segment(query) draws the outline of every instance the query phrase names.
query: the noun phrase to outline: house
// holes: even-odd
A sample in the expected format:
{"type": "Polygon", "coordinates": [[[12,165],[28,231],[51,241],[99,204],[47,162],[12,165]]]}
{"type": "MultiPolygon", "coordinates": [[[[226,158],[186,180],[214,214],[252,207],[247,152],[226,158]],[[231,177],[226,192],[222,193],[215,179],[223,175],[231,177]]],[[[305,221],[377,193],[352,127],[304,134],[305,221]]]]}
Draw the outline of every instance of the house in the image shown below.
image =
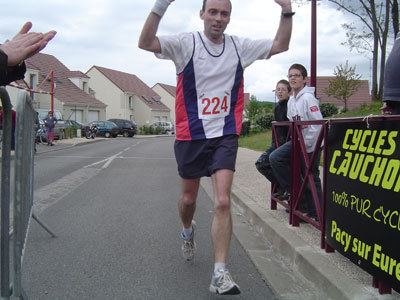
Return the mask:
{"type": "MultiPolygon", "coordinates": [[[[369,84],[368,80],[361,80],[361,84],[359,85],[358,89],[354,95],[347,99],[347,109],[351,110],[359,108],[361,105],[370,103],[372,102],[372,98],[369,91],[369,84]]],[[[344,108],[344,101],[337,99],[333,97],[328,97],[324,91],[329,85],[329,81],[335,79],[335,76],[317,76],[317,85],[316,92],[317,98],[319,98],[321,103],[332,103],[339,108],[344,108]]]]}
{"type": "Polygon", "coordinates": [[[152,88],[152,90],[156,92],[157,94],[161,96],[161,100],[170,110],[170,119],[172,123],[175,123],[175,105],[176,87],[174,86],[169,85],[160,83],[156,83],[152,88]]]}
{"type": "MultiPolygon", "coordinates": [[[[38,53],[25,61],[27,67],[27,71],[25,75],[25,81],[33,91],[38,87],[52,70],[54,74],[54,105],[53,109],[58,110],[62,113],[65,120],[71,119],[79,121],[83,123],[87,123],[94,120],[100,120],[105,118],[106,108],[105,104],[89,94],[89,90],[88,83],[89,79],[86,75],[79,71],[71,71],[54,56],[42,53],[38,53]]],[[[35,108],[42,109],[51,109],[51,98],[50,94],[31,93],[31,97],[35,108]]],[[[10,95],[11,99],[17,99],[17,95],[18,89],[10,86],[7,89],[10,95]]],[[[50,92],[50,79],[48,79],[40,89],[43,92],[50,92]]],[[[22,81],[18,81],[18,84],[24,86],[22,81]]]]}
{"type": "Polygon", "coordinates": [[[92,66],[85,74],[90,77],[90,86],[98,99],[107,104],[107,112],[106,119],[115,118],[134,120],[139,126],[148,125],[156,121],[170,121],[170,109],[165,104],[161,102],[161,97],[141,80],[135,75],[98,66],[92,66]]]}

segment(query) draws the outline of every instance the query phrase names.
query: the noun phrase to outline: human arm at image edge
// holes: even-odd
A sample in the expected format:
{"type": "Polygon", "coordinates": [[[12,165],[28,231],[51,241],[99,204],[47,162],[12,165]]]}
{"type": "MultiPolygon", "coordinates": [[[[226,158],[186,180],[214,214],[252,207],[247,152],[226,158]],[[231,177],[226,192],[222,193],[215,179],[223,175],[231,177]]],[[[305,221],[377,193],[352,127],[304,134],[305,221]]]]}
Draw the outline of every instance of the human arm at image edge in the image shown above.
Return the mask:
{"type": "MultiPolygon", "coordinates": [[[[282,15],[280,19],[280,23],[271,48],[270,56],[284,52],[288,50],[291,36],[292,28],[292,17],[285,17],[282,15]]],[[[282,13],[292,12],[291,4],[291,0],[275,0],[275,2],[279,4],[282,8],[282,13]]]]}
{"type": "Polygon", "coordinates": [[[151,11],[146,20],[139,38],[138,45],[139,48],[145,50],[156,53],[161,53],[161,46],[158,38],[156,35],[161,18],[162,17],[153,12],[152,13],[151,11]]]}

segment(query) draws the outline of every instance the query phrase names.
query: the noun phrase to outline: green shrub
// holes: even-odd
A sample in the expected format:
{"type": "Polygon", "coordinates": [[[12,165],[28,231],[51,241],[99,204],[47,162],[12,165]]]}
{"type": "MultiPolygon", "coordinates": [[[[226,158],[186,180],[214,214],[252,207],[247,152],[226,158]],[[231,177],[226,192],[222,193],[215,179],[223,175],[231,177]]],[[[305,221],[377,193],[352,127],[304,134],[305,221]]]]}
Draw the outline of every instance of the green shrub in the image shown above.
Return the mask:
{"type": "Polygon", "coordinates": [[[329,117],[338,113],[338,108],[332,103],[320,103],[320,108],[322,115],[324,118],[329,117]]]}
{"type": "Polygon", "coordinates": [[[156,127],[151,127],[152,134],[156,134],[157,135],[162,133],[163,129],[162,127],[158,126],[156,127]]]}
{"type": "Polygon", "coordinates": [[[249,134],[250,130],[250,121],[243,121],[242,123],[241,136],[244,136],[249,134]]]}
{"type": "Polygon", "coordinates": [[[139,135],[149,135],[150,133],[150,127],[146,125],[142,125],[144,126],[140,126],[139,129],[139,135]]]}
{"type": "Polygon", "coordinates": [[[271,113],[266,113],[256,116],[255,121],[256,124],[259,128],[264,129],[270,129],[271,127],[272,121],[274,121],[274,115],[271,113]]]}

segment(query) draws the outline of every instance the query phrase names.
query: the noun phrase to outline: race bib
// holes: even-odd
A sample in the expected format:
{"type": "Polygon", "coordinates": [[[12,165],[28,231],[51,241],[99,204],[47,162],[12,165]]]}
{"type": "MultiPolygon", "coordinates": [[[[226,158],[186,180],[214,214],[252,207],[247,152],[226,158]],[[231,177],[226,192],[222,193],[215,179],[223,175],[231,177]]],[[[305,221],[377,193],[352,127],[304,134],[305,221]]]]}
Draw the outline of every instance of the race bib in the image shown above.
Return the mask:
{"type": "Polygon", "coordinates": [[[229,115],[231,102],[231,95],[227,92],[223,91],[221,92],[211,92],[202,94],[198,99],[198,113],[199,119],[213,119],[227,117],[225,116],[229,115]]]}

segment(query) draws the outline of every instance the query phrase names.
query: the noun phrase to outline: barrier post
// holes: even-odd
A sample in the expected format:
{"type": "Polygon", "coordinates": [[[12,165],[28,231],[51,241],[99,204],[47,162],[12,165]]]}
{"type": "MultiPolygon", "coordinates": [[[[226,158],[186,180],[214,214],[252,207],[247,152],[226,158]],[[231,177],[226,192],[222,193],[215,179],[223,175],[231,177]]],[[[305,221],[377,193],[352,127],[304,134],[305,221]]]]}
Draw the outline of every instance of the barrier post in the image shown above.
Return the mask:
{"type": "Polygon", "coordinates": [[[14,238],[13,249],[14,271],[12,295],[20,299],[28,299],[22,287],[22,264],[24,256],[24,251],[28,235],[31,217],[32,217],[48,232],[54,237],[57,236],[49,230],[32,212],[33,204],[34,153],[34,132],[33,127],[36,114],[34,107],[32,105],[31,100],[27,91],[20,90],[18,94],[17,114],[15,136],[16,134],[15,165],[14,192],[14,238]]]}
{"type": "MultiPolygon", "coordinates": [[[[272,122],[272,134],[275,139],[275,142],[277,147],[281,146],[277,135],[276,128],[279,126],[285,126],[289,127],[289,129],[288,134],[286,138],[286,142],[290,141],[291,134],[292,122],[289,121],[275,122],[276,121],[272,122]]],[[[277,208],[277,203],[281,204],[283,206],[287,209],[289,209],[289,204],[284,201],[281,200],[273,195],[276,190],[277,186],[279,183],[277,181],[273,183],[271,183],[271,187],[270,194],[271,192],[270,200],[271,198],[270,205],[271,210],[276,210],[277,208]]]]}
{"type": "Polygon", "coordinates": [[[9,272],[10,267],[9,264],[10,259],[9,250],[9,241],[10,219],[9,215],[10,213],[10,173],[11,149],[12,119],[11,104],[9,96],[5,88],[0,86],[0,94],[3,110],[3,121],[2,128],[3,131],[1,167],[1,251],[1,290],[0,292],[2,299],[8,299],[11,293],[10,285],[9,272]]]}

